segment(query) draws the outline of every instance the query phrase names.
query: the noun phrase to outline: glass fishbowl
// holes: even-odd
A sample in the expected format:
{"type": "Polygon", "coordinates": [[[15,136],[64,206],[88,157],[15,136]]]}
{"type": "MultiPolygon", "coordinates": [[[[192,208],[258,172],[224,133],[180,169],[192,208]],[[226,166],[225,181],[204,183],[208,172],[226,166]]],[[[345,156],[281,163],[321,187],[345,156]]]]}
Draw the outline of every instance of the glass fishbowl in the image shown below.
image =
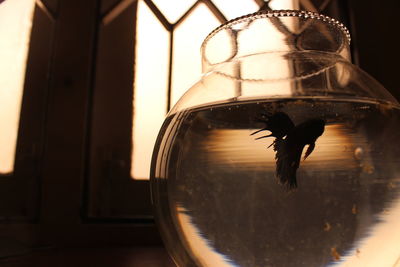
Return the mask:
{"type": "Polygon", "coordinates": [[[343,24],[326,16],[310,12],[285,10],[281,11],[264,11],[237,18],[222,25],[209,34],[201,47],[203,70],[202,78],[189,89],[168,114],[159,134],[154,150],[151,169],[151,190],[156,220],[167,249],[178,266],[247,267],[378,266],[382,267],[399,265],[400,245],[400,148],[400,105],[380,84],[350,61],[350,35],[343,24]]]}

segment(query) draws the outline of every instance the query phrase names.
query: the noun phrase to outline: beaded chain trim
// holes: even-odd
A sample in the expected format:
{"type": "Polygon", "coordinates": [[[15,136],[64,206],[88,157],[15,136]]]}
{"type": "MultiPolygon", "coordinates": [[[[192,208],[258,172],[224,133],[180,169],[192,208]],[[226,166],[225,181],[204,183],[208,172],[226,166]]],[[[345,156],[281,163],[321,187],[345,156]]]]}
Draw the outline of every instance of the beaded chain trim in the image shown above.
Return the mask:
{"type": "Polygon", "coordinates": [[[252,21],[257,19],[268,18],[277,17],[275,18],[282,17],[296,17],[303,18],[307,19],[308,18],[320,20],[337,27],[341,30],[346,37],[349,45],[351,41],[351,36],[349,31],[344,24],[337,20],[327,16],[314,12],[309,11],[291,10],[270,10],[268,11],[261,11],[254,13],[242,16],[235,19],[229,21],[221,25],[212,31],[205,39],[202,45],[203,48],[208,41],[208,40],[212,38],[217,33],[222,30],[244,22],[252,21]]]}

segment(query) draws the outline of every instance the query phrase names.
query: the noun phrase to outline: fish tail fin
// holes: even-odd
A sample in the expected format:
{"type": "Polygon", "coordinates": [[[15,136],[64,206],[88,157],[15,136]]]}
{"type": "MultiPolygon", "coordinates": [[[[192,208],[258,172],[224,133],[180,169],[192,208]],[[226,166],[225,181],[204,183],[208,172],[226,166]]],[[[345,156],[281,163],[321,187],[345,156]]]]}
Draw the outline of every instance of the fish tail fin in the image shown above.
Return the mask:
{"type": "Polygon", "coordinates": [[[288,150],[286,141],[282,139],[276,139],[274,143],[274,149],[276,152],[276,175],[280,184],[285,186],[288,190],[292,190],[297,188],[296,172],[298,168],[299,164],[297,160],[293,156],[293,152],[288,150]]]}

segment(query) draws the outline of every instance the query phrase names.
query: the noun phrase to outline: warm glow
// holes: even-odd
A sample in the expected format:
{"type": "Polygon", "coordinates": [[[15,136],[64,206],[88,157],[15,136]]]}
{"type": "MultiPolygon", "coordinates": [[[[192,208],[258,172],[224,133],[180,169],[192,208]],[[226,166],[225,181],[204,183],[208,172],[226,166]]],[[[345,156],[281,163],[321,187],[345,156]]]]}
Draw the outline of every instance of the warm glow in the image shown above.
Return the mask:
{"type": "MultiPolygon", "coordinates": [[[[138,8],[136,46],[135,83],[132,160],[131,175],[133,179],[148,179],[152,153],[156,138],[165,116],[167,109],[167,102],[169,59],[169,44],[170,34],[161,24],[156,17],[143,1],[138,1],[138,8]]],[[[172,79],[171,90],[171,104],[173,105],[188,88],[200,77],[201,71],[200,46],[206,35],[220,23],[204,4],[198,4],[191,14],[174,30],[172,79]]],[[[190,8],[189,1],[184,4],[179,2],[175,5],[162,1],[153,1],[172,24],[190,8]]]]}
{"type": "MultiPolygon", "coordinates": [[[[186,1],[178,0],[167,1],[157,0],[152,1],[171,24],[179,22],[171,33],[162,25],[144,1],[140,0],[138,4],[136,47],[134,105],[133,140],[131,177],[135,179],[148,179],[153,147],[159,130],[166,114],[167,104],[168,84],[170,53],[170,34],[173,34],[172,53],[171,86],[171,107],[175,104],[185,91],[191,87],[201,76],[201,63],[200,46],[207,34],[221,23],[204,3],[191,0],[186,1]],[[179,21],[193,5],[196,5],[183,20],[179,21]]],[[[212,1],[228,20],[236,17],[257,11],[259,7],[256,1],[232,1],[217,0],[212,1]]],[[[287,9],[295,7],[292,0],[270,1],[271,8],[283,8],[287,9]]],[[[274,70],[281,76],[289,76],[291,70],[287,63],[274,64],[274,70]]],[[[281,39],[273,42],[268,38],[267,43],[273,46],[279,46],[283,44],[281,39]]],[[[255,89],[247,83],[242,86],[242,92],[255,89]]],[[[242,71],[244,76],[248,66],[243,66],[242,71]]],[[[287,90],[290,90],[290,85],[286,85],[287,90]]],[[[269,27],[275,32],[276,28],[269,27]]],[[[281,85],[279,93],[283,90],[281,85]]]]}
{"type": "Polygon", "coordinates": [[[169,34],[163,27],[147,6],[140,0],[138,6],[136,49],[135,80],[134,102],[133,141],[133,148],[131,176],[136,179],[148,179],[152,152],[158,132],[164,119],[167,107],[166,100],[167,96],[169,53],[169,34]]]}
{"type": "Polygon", "coordinates": [[[277,10],[284,9],[282,10],[293,9],[298,9],[299,7],[298,2],[300,1],[296,0],[272,0],[271,2],[270,0],[269,7],[272,9],[277,10]]]}
{"type": "Polygon", "coordinates": [[[217,162],[221,165],[230,165],[235,164],[236,167],[247,168],[268,170],[272,171],[275,167],[275,163],[274,160],[275,154],[272,148],[266,149],[273,142],[273,138],[267,138],[256,141],[254,136],[249,135],[257,129],[247,129],[245,130],[214,130],[209,134],[210,138],[200,145],[206,147],[209,154],[210,161],[217,162]]]}
{"type": "Polygon", "coordinates": [[[233,267],[229,262],[231,261],[227,257],[217,252],[209,245],[209,241],[207,239],[203,238],[201,233],[197,228],[191,221],[190,216],[186,215],[186,210],[181,207],[177,207],[178,212],[177,215],[178,224],[181,226],[181,230],[183,235],[181,238],[185,237],[184,243],[188,245],[190,249],[196,257],[196,260],[203,266],[207,266],[211,267],[215,266],[222,267],[233,267]]]}
{"type": "MultiPolygon", "coordinates": [[[[268,138],[257,140],[254,139],[269,132],[260,133],[254,137],[249,135],[258,129],[248,129],[246,130],[216,130],[210,134],[211,138],[202,144],[210,153],[209,157],[212,161],[227,165],[236,164],[236,166],[243,168],[251,168],[252,170],[261,169],[265,171],[274,171],[275,167],[275,153],[272,147],[268,147],[272,144],[274,138],[268,138]]],[[[328,168],[331,170],[345,166],[355,167],[357,163],[354,158],[354,152],[357,147],[363,147],[366,143],[359,137],[355,138],[351,138],[351,134],[343,127],[336,125],[326,125],[324,134],[317,139],[316,146],[312,154],[306,160],[301,163],[301,168],[311,168],[315,169],[322,168],[328,168]]],[[[305,153],[306,149],[304,149],[303,154],[305,153]]]]}
{"type": "Polygon", "coordinates": [[[178,21],[177,20],[181,18],[181,17],[191,6],[195,4],[196,0],[167,0],[169,1],[163,0],[153,0],[156,6],[160,9],[163,14],[171,24],[173,24],[178,21]]]}
{"type": "Polygon", "coordinates": [[[228,20],[255,12],[259,10],[259,6],[257,5],[255,1],[237,1],[217,0],[213,0],[213,2],[221,11],[228,20]]]}
{"type": "Polygon", "coordinates": [[[383,221],[371,230],[368,237],[360,242],[358,246],[351,251],[349,256],[343,257],[341,264],[336,265],[339,267],[366,267],[387,266],[400,267],[400,255],[399,251],[400,237],[400,199],[392,204],[380,218],[383,221]],[[383,245],[387,249],[381,250],[383,245]]]}
{"type": "Polygon", "coordinates": [[[201,63],[200,46],[204,39],[212,29],[216,28],[220,23],[211,12],[204,4],[199,4],[193,12],[174,32],[173,62],[172,83],[172,101],[171,105],[174,105],[181,96],[187,90],[200,78],[201,72],[201,63]]]}
{"type": "Polygon", "coordinates": [[[32,20],[33,10],[35,4],[35,0],[11,0],[0,3],[0,173],[11,173],[13,170],[20,112],[24,83],[26,63],[28,51],[32,20]]]}

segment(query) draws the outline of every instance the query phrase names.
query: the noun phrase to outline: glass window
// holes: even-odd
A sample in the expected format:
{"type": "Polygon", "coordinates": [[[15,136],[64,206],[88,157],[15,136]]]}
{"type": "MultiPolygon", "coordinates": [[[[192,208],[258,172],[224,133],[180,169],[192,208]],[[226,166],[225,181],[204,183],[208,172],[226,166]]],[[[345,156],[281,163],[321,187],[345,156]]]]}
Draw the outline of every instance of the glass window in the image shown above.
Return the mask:
{"type": "Polygon", "coordinates": [[[33,13],[35,0],[12,0],[10,1],[0,2],[0,93],[0,174],[7,174],[13,172],[19,121],[22,96],[23,92],[26,65],[33,13]]]}
{"type": "MultiPolygon", "coordinates": [[[[101,22],[98,26],[98,37],[96,47],[95,72],[89,136],[88,185],[87,213],[89,218],[147,218],[151,217],[148,184],[152,153],[157,134],[168,111],[187,89],[191,87],[201,77],[201,62],[200,47],[204,39],[214,28],[231,19],[263,9],[285,8],[284,9],[309,7],[315,9],[320,4],[332,0],[240,0],[173,0],[169,1],[159,0],[107,0],[103,0],[100,15],[101,22]]],[[[288,73],[291,66],[283,65],[276,68],[279,73],[288,73]]],[[[281,43],[272,43],[268,41],[270,45],[281,45],[281,43]]],[[[242,92],[250,88],[241,87],[242,92]]],[[[266,30],[276,30],[274,27],[266,30]]]]}
{"type": "Polygon", "coordinates": [[[255,1],[251,0],[237,2],[225,1],[168,1],[154,0],[152,1],[138,1],[138,8],[136,30],[136,50],[135,69],[133,127],[131,177],[135,179],[148,179],[152,151],[157,135],[168,109],[174,105],[186,90],[198,80],[201,74],[201,63],[200,46],[207,34],[222,23],[235,17],[257,11],[260,7],[255,1]]]}
{"type": "MultiPolygon", "coordinates": [[[[200,47],[203,40],[214,28],[228,20],[257,11],[261,8],[282,9],[291,9],[300,7],[297,0],[273,0],[267,1],[257,0],[235,1],[218,0],[198,1],[192,0],[188,1],[176,0],[171,1],[157,0],[140,0],[138,4],[136,31],[136,49],[133,113],[131,177],[139,180],[148,178],[152,151],[157,135],[168,109],[174,105],[186,90],[198,80],[201,74],[201,62],[200,47]]],[[[303,4],[316,9],[310,1],[305,0],[303,4]]],[[[287,65],[279,70],[287,71],[287,65]]]]}

